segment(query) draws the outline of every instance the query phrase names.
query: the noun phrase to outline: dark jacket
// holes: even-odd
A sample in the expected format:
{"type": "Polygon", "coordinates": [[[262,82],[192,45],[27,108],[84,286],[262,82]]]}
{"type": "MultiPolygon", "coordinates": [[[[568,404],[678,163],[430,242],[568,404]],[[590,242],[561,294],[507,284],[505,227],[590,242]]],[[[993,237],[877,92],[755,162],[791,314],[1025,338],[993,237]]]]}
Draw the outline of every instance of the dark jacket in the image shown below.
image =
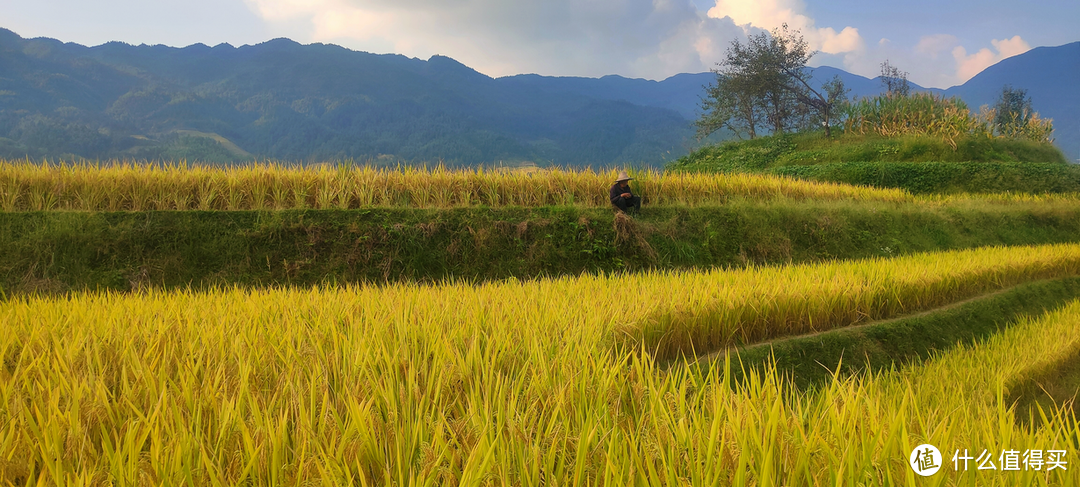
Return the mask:
{"type": "Polygon", "coordinates": [[[629,185],[623,189],[617,181],[610,189],[609,193],[610,195],[610,200],[613,204],[620,198],[623,193],[631,193],[631,198],[633,195],[629,185]]]}

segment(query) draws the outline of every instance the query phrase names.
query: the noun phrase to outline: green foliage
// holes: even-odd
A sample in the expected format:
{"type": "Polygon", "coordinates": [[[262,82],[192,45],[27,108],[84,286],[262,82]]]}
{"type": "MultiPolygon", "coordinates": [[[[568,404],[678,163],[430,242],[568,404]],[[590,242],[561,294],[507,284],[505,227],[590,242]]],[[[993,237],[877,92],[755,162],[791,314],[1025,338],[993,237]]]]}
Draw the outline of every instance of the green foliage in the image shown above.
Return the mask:
{"type": "Polygon", "coordinates": [[[159,161],[220,162],[240,162],[244,160],[231,152],[220,143],[209,137],[196,136],[173,133],[164,137],[155,144],[139,146],[128,150],[129,156],[140,160],[159,161]]]}
{"type": "Polygon", "coordinates": [[[763,137],[746,141],[729,141],[721,144],[702,147],[668,165],[668,170],[681,171],[735,172],[758,171],[772,166],[778,158],[795,150],[797,146],[792,142],[797,138],[789,133],[775,136],[763,137]]]}
{"type": "Polygon", "coordinates": [[[989,121],[994,134],[1001,137],[1047,143],[1052,143],[1053,125],[1052,120],[1041,118],[1038,113],[1033,110],[1030,97],[1027,96],[1027,91],[1022,89],[1014,89],[1010,86],[1006,85],[994,107],[989,109],[983,106],[982,117],[989,121]]]}
{"type": "Polygon", "coordinates": [[[825,181],[888,188],[901,188],[916,194],[944,193],[948,194],[965,193],[1012,192],[1035,193],[1069,193],[1080,192],[1080,166],[1056,163],[976,162],[943,163],[939,162],[852,162],[823,164],[778,166],[764,171],[770,174],[786,176],[815,181],[825,181]]]}
{"type": "Polygon", "coordinates": [[[741,80],[724,74],[717,71],[716,83],[706,87],[706,93],[701,102],[702,117],[695,121],[696,133],[699,139],[707,137],[716,132],[725,129],[733,133],[736,137],[753,139],[757,137],[757,132],[764,122],[762,112],[757,106],[751,93],[739,87],[741,80]]]}
{"type": "Polygon", "coordinates": [[[735,141],[699,149],[668,165],[668,170],[694,172],[759,172],[816,181],[905,189],[917,194],[944,193],[1016,192],[1037,193],[1064,193],[1080,191],[1080,166],[1068,165],[1064,155],[1054,146],[1022,139],[974,137],[958,139],[955,149],[939,139],[923,136],[912,136],[888,138],[874,135],[845,135],[826,139],[817,134],[786,134],[747,141],[735,141]]]}
{"type": "Polygon", "coordinates": [[[811,108],[805,128],[812,130],[818,127],[824,127],[825,138],[832,137],[832,124],[842,122],[845,116],[842,109],[847,105],[848,90],[839,76],[834,76],[831,80],[823,84],[820,91],[814,90],[805,79],[800,79],[806,89],[799,94],[799,99],[806,106],[811,108]]]}
{"type": "Polygon", "coordinates": [[[907,97],[911,92],[911,88],[907,79],[908,73],[892,65],[887,59],[881,65],[881,71],[880,78],[887,97],[907,97]]]}
{"type": "Polygon", "coordinates": [[[805,127],[809,124],[823,126],[828,137],[840,106],[845,101],[847,91],[839,77],[835,77],[816,90],[809,83],[811,74],[806,68],[806,62],[816,53],[808,50],[808,45],[798,30],[792,31],[785,25],[768,33],[761,33],[749,37],[745,45],[736,38],[725,52],[725,58],[714,71],[717,77],[714,85],[706,87],[706,93],[701,102],[702,116],[696,123],[698,139],[703,138],[721,129],[727,129],[739,136],[757,137],[759,130],[779,134],[805,127]]]}
{"type": "Polygon", "coordinates": [[[783,202],[761,203],[733,200],[722,206],[689,208],[645,208],[640,218],[619,220],[609,209],[547,208],[481,208],[446,210],[373,209],[357,210],[86,212],[0,212],[0,285],[6,293],[55,292],[76,289],[131,289],[146,286],[177,288],[233,284],[249,286],[310,285],[327,282],[433,281],[450,278],[483,280],[666,268],[733,266],[899,255],[923,251],[984,246],[1070,242],[1080,233],[1080,209],[1072,205],[980,205],[939,209],[912,204],[783,202]]]}
{"type": "Polygon", "coordinates": [[[995,132],[1001,135],[1013,137],[1020,133],[1023,126],[1027,124],[1034,113],[1031,100],[1027,95],[1027,90],[1013,88],[1009,85],[1005,85],[998,100],[993,108],[994,112],[992,119],[995,132]]]}
{"type": "Polygon", "coordinates": [[[1066,163],[1064,155],[1054,146],[1027,141],[999,138],[964,138],[957,141],[955,149],[939,139],[924,136],[886,137],[875,135],[846,134],[826,139],[815,133],[804,133],[765,137],[750,141],[730,141],[722,144],[702,147],[668,165],[670,170],[690,170],[726,172],[767,168],[788,165],[806,165],[843,162],[1017,162],[1039,162],[1066,163]]]}
{"type": "Polygon", "coordinates": [[[826,139],[813,132],[759,138],[752,141],[734,141],[719,145],[703,147],[669,164],[667,170],[697,172],[765,172],[814,180],[902,188],[918,193],[937,192],[977,192],[996,191],[1063,192],[1074,191],[1077,167],[1067,165],[1065,157],[1054,145],[1010,138],[966,137],[957,139],[955,148],[935,137],[925,136],[884,137],[874,134],[846,134],[826,139]]]}
{"type": "Polygon", "coordinates": [[[929,93],[916,93],[904,96],[894,95],[883,95],[861,98],[847,105],[846,113],[845,131],[862,135],[875,134],[887,137],[917,136],[938,138],[955,148],[958,140],[967,137],[983,136],[989,133],[986,122],[971,114],[966,104],[958,98],[946,98],[929,93]]]}
{"type": "Polygon", "coordinates": [[[1030,107],[1023,109],[1023,101],[1014,100],[1016,93],[1009,92],[1002,95],[1012,101],[1000,101],[997,109],[985,109],[973,114],[960,98],[947,98],[929,93],[900,94],[886,94],[858,99],[846,105],[845,129],[849,133],[872,134],[888,137],[918,136],[938,138],[955,149],[962,139],[1002,137],[1051,144],[1053,128],[1051,120],[1039,118],[1037,113],[1030,112],[1030,107]]]}

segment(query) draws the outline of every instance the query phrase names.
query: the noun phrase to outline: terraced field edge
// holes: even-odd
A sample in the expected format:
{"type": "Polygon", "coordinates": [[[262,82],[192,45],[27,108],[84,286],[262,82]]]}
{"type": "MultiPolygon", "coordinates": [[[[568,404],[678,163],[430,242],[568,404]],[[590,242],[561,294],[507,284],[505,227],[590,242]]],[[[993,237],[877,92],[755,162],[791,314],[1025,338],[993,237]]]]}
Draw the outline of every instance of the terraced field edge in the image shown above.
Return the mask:
{"type": "Polygon", "coordinates": [[[357,282],[486,280],[662,269],[726,267],[898,255],[992,245],[1021,245],[1072,242],[1080,235],[1080,207],[1065,206],[1043,211],[1031,207],[933,208],[911,204],[791,201],[766,203],[734,202],[722,206],[649,208],[638,218],[624,218],[609,210],[573,207],[250,211],[48,212],[0,213],[0,293],[63,292],[82,289],[201,288],[224,285],[263,286],[357,282]]]}
{"type": "MultiPolygon", "coordinates": [[[[799,388],[813,387],[828,383],[836,375],[843,376],[904,366],[924,361],[937,352],[980,341],[1026,318],[1039,316],[1080,297],[1080,277],[1068,277],[1027,283],[966,301],[959,305],[864,325],[745,346],[730,351],[732,377],[735,381],[744,380],[750,373],[759,375],[767,369],[774,369],[787,377],[799,388]]],[[[1041,374],[1017,387],[1016,399],[1024,398],[1024,405],[1035,401],[1037,383],[1055,384],[1047,374],[1041,374]]],[[[723,357],[718,360],[702,360],[698,362],[700,372],[706,374],[711,366],[723,367],[723,357]]]]}

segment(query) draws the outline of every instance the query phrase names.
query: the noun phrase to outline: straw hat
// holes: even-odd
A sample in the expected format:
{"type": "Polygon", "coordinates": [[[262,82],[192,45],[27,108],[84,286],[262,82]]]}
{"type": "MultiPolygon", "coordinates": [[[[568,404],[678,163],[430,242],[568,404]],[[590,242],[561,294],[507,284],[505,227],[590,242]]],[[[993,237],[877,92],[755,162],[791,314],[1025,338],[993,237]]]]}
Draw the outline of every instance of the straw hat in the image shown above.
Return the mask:
{"type": "Polygon", "coordinates": [[[619,172],[619,174],[615,182],[628,181],[634,179],[630,177],[629,177],[626,171],[624,170],[619,172]]]}

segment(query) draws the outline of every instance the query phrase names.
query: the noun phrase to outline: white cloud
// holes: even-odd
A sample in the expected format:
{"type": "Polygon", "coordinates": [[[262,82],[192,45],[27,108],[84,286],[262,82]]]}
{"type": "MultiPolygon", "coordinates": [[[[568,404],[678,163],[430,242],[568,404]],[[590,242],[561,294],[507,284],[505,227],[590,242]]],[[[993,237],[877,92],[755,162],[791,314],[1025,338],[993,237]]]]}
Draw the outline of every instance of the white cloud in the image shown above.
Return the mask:
{"type": "MultiPolygon", "coordinates": [[[[434,54],[448,55],[486,74],[495,76],[532,72],[553,75],[579,75],[596,76],[614,73],[658,79],[680,72],[698,72],[710,69],[721,57],[729,42],[745,33],[730,20],[709,18],[695,7],[692,0],[596,0],[585,2],[574,0],[313,0],[245,0],[251,9],[269,22],[292,23],[299,21],[310,23],[308,42],[334,42],[354,49],[390,51],[424,59],[434,54]]],[[[841,32],[834,37],[847,43],[851,33],[841,32]]]]}
{"type": "Polygon", "coordinates": [[[1018,36],[1008,39],[989,41],[993,48],[983,48],[971,54],[967,53],[957,37],[949,34],[934,34],[920,37],[914,46],[903,46],[898,43],[883,39],[868,49],[845,54],[842,58],[832,57],[830,61],[844,64],[844,68],[850,72],[871,78],[879,76],[881,63],[888,60],[892,66],[909,73],[909,79],[920,86],[927,87],[945,88],[961,84],[991,65],[1005,58],[1025,52],[1031,47],[1018,36]]]}
{"type": "Polygon", "coordinates": [[[952,34],[923,35],[913,47],[884,38],[867,45],[856,26],[819,27],[802,0],[716,0],[706,13],[696,6],[695,0],[244,0],[252,12],[303,42],[328,42],[374,52],[393,52],[426,59],[435,53],[450,56],[488,75],[497,76],[534,72],[549,75],[599,76],[609,74],[660,79],[681,72],[702,72],[714,67],[732,41],[752,33],[776,28],[784,24],[801,32],[812,49],[823,52],[817,60],[872,78],[880,73],[880,63],[887,59],[895,66],[910,73],[910,79],[917,84],[942,88],[963,82],[999,60],[1027,51],[1031,46],[1018,36],[990,42],[990,46],[969,54],[952,34]]]}
{"type": "Polygon", "coordinates": [[[1017,35],[1010,39],[994,40],[990,41],[994,47],[999,51],[999,56],[1003,59],[1024,53],[1031,49],[1031,46],[1018,35],[1017,35]]]}
{"type": "Polygon", "coordinates": [[[918,53],[927,55],[934,59],[936,59],[940,53],[948,51],[960,42],[955,36],[947,34],[936,34],[921,37],[914,50],[918,53]]]}
{"type": "Polygon", "coordinates": [[[800,0],[716,0],[716,5],[707,11],[708,16],[714,18],[729,18],[738,25],[772,30],[786,24],[791,28],[801,31],[810,48],[828,54],[836,54],[856,52],[864,48],[864,42],[856,28],[849,26],[845,27],[839,32],[830,27],[818,28],[815,21],[804,13],[806,8],[800,0]]]}
{"type": "Polygon", "coordinates": [[[970,55],[968,55],[964,47],[960,46],[953,48],[952,53],[957,65],[956,78],[959,83],[965,82],[986,68],[1008,57],[1023,53],[1032,48],[1018,35],[1010,39],[994,40],[990,41],[997,52],[996,54],[986,47],[970,55]]]}
{"type": "Polygon", "coordinates": [[[385,50],[423,58],[437,53],[450,56],[492,76],[538,71],[544,74],[599,75],[614,73],[658,79],[680,72],[707,71],[719,61],[730,42],[760,29],[770,30],[784,24],[801,31],[811,48],[829,54],[850,54],[865,50],[857,28],[849,26],[838,31],[830,27],[818,28],[800,0],[719,0],[707,13],[698,10],[693,0],[461,0],[245,0],[251,9],[270,22],[286,23],[309,22],[309,41],[332,42],[363,50],[385,50]]]}

